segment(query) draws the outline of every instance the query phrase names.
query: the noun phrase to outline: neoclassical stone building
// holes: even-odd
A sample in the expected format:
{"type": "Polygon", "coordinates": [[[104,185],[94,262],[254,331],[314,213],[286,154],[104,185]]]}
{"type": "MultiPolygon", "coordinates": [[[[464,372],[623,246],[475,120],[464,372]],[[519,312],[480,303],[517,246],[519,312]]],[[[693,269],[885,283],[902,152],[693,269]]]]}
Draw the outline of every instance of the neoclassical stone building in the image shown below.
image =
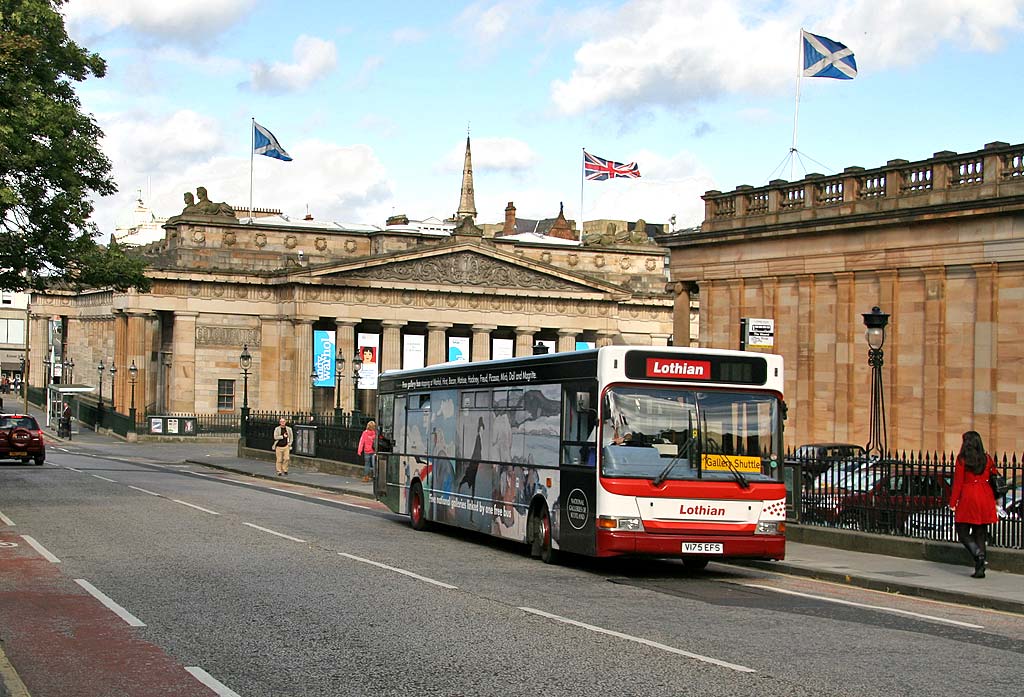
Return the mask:
{"type": "Polygon", "coordinates": [[[688,311],[694,296],[700,301],[700,346],[738,349],[741,317],[775,319],[775,350],[786,358],[789,444],[828,441],[867,443],[869,426],[870,377],[862,316],[876,306],[891,315],[885,341],[883,374],[890,448],[957,450],[963,430],[978,429],[990,451],[1024,453],[1024,161],[1024,146],[996,142],[970,153],[939,152],[924,161],[893,160],[873,170],[850,166],[837,176],[808,175],[802,182],[774,181],[763,187],[742,186],[731,192],[707,191],[705,220],[701,228],[657,238],[671,249],[671,271],[676,295],[675,336],[686,336],[688,311]]]}
{"type": "MultiPolygon", "coordinates": [[[[248,405],[255,410],[327,411],[336,405],[335,387],[311,387],[315,330],[335,331],[342,355],[353,356],[359,334],[376,335],[381,370],[396,369],[407,363],[411,336],[425,348],[425,364],[445,362],[452,340],[468,343],[472,361],[489,359],[499,344],[519,355],[530,353],[536,341],[552,342],[558,351],[575,350],[578,341],[667,345],[672,331],[673,299],[667,291],[667,250],[624,230],[620,241],[606,235],[604,243],[583,244],[561,214],[538,232],[519,233],[512,203],[501,228],[487,234],[473,223],[472,177],[467,141],[467,166],[457,220],[417,224],[397,215],[384,226],[348,225],[274,215],[238,217],[196,204],[164,223],[165,239],[137,250],[149,259],[152,291],[120,293],[102,289],[75,294],[55,290],[32,295],[31,385],[43,385],[47,322],[59,319],[65,326],[66,348],[77,365],[75,381],[96,384],[100,359],[117,366],[114,400],[117,411],[126,412],[131,395],[127,369],[133,362],[138,370],[135,399],[139,412],[196,412],[237,411],[243,402],[239,355],[246,345],[254,358],[248,382],[248,405]]],[[[354,389],[350,375],[343,375],[341,406],[352,409],[354,389]]],[[[373,409],[373,392],[360,392],[362,409],[373,409]]]]}

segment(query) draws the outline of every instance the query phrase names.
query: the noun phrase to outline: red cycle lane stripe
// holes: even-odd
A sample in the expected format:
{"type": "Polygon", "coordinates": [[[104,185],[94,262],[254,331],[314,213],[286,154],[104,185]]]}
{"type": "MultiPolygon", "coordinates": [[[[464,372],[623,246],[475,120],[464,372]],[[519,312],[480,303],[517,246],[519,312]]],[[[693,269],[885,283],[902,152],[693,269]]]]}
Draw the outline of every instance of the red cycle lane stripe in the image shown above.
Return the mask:
{"type": "Polygon", "coordinates": [[[59,567],[47,561],[17,535],[0,532],[0,634],[6,655],[33,697],[94,697],[98,695],[120,695],[126,697],[210,697],[211,692],[159,647],[138,637],[138,632],[64,575],[59,567]]]}

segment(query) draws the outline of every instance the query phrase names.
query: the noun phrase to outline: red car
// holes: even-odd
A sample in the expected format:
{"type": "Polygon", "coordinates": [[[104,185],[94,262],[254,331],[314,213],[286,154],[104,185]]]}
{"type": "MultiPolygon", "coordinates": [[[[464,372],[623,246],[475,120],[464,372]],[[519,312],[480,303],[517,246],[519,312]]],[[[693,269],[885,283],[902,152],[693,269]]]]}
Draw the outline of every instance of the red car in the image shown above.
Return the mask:
{"type": "Polygon", "coordinates": [[[45,457],[45,443],[43,434],[35,418],[31,415],[15,414],[0,414],[0,459],[16,459],[28,464],[31,460],[38,466],[44,465],[45,457]]]}

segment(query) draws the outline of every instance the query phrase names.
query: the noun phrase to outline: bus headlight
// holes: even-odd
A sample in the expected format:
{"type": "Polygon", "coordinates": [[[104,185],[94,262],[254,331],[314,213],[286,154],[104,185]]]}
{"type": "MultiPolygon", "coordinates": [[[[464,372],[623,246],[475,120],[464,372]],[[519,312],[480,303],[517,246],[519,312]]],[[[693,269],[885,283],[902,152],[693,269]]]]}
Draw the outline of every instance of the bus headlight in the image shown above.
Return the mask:
{"type": "Polygon", "coordinates": [[[785,522],[779,521],[759,521],[754,534],[761,535],[779,535],[785,533],[785,522]]]}
{"type": "Polygon", "coordinates": [[[597,523],[598,529],[612,531],[642,531],[643,527],[642,520],[637,517],[625,517],[599,516],[597,523]]]}

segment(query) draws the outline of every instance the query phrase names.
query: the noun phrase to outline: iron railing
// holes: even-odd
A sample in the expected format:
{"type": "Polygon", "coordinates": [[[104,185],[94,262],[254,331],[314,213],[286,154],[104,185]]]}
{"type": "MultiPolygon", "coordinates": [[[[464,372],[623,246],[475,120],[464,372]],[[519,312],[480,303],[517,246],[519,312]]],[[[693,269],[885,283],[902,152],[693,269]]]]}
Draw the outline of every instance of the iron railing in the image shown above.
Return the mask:
{"type": "Polygon", "coordinates": [[[245,445],[250,448],[268,451],[272,450],[273,432],[283,417],[296,433],[296,442],[292,452],[297,455],[307,455],[325,459],[347,462],[357,462],[356,452],[360,436],[370,416],[359,412],[330,413],[322,414],[267,412],[250,412],[247,422],[245,434],[245,445]]]}
{"type": "MultiPolygon", "coordinates": [[[[789,455],[785,465],[794,470],[793,483],[799,483],[799,495],[796,502],[799,522],[803,524],[853,529],[877,533],[951,542],[957,542],[953,515],[948,506],[955,468],[956,454],[904,453],[880,457],[865,455],[834,460],[789,455]]],[[[997,500],[998,523],[990,526],[990,545],[999,547],[1024,549],[1024,461],[1015,454],[994,458],[1010,487],[1006,495],[997,500]]]]}

